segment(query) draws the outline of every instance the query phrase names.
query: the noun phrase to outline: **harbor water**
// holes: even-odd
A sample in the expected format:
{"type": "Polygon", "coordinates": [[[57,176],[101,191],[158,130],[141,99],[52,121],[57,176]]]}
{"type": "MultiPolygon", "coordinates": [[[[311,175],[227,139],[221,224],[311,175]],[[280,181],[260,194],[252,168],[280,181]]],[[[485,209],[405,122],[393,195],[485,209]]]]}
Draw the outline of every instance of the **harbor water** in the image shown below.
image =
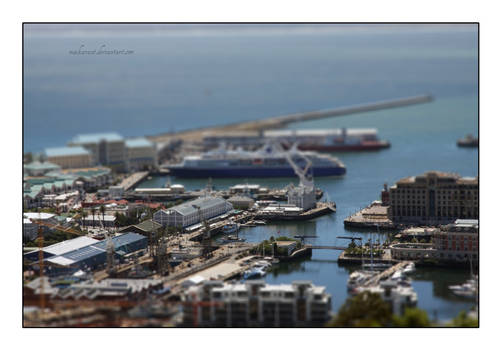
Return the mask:
{"type": "MultiPolygon", "coordinates": [[[[385,182],[391,185],[400,178],[421,174],[429,170],[435,170],[458,173],[463,176],[478,176],[478,149],[457,148],[456,137],[477,130],[477,97],[438,98],[432,103],[403,108],[368,113],[292,125],[291,128],[323,128],[331,126],[364,127],[377,126],[381,137],[392,142],[391,148],[375,152],[345,153],[333,153],[347,166],[347,175],[340,177],[315,178],[315,185],[324,191],[324,198],[336,202],[338,212],[306,222],[275,223],[267,225],[241,229],[238,235],[250,242],[259,242],[272,236],[282,236],[309,235],[318,237],[306,239],[306,243],[318,245],[343,246],[349,244],[347,240],[337,239],[337,236],[362,236],[366,242],[371,233],[375,239],[385,240],[385,233],[373,231],[344,228],[343,219],[380,198],[380,192],[385,182]]],[[[315,284],[324,285],[333,296],[333,310],[337,311],[347,297],[346,282],[353,267],[340,267],[336,260],[341,251],[331,250],[314,250],[311,258],[281,264],[266,276],[266,281],[272,283],[288,283],[295,280],[312,280],[315,284]]],[[[418,295],[418,306],[428,312],[430,318],[442,321],[453,318],[462,310],[468,310],[475,305],[474,301],[457,297],[448,290],[448,285],[461,284],[470,277],[470,270],[419,267],[412,277],[414,287],[418,295]]],[[[290,183],[298,183],[296,178],[272,179],[211,179],[214,189],[224,189],[239,183],[255,183],[272,188],[282,188],[290,183]]],[[[182,183],[188,190],[203,189],[207,184],[207,180],[171,178],[172,183],[182,183]]],[[[163,187],[169,178],[164,176],[145,181],[138,187],[163,187]]]]}

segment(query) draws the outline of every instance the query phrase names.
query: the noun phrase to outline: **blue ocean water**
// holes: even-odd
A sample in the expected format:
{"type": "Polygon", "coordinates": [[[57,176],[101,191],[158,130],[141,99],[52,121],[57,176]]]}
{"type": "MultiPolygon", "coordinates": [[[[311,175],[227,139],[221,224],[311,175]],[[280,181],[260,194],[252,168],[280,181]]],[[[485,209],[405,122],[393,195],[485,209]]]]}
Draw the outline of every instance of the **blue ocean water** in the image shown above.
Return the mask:
{"type": "MultiPolygon", "coordinates": [[[[63,145],[77,133],[115,130],[126,136],[148,135],[203,126],[334,107],[426,93],[432,93],[436,99],[431,103],[289,125],[293,128],[377,127],[381,138],[390,140],[392,148],[378,152],[335,153],[347,166],[347,175],[339,178],[316,178],[315,182],[337,205],[337,213],[300,224],[289,223],[244,229],[239,233],[249,241],[256,242],[278,235],[314,234],[318,236],[311,242],[321,245],[345,244],[336,236],[357,234],[368,238],[370,233],[343,228],[343,219],[378,198],[384,182],[390,184],[403,177],[420,174],[429,170],[456,172],[464,176],[478,176],[478,150],[457,148],[455,141],[467,133],[478,134],[477,28],[473,26],[349,26],[186,26],[124,27],[119,30],[101,26],[85,29],[66,26],[64,31],[33,26],[25,28],[24,93],[24,151],[39,151],[46,147],[63,145]],[[68,50],[78,50],[82,44],[86,50],[102,47],[135,50],[131,55],[70,55],[68,50]]],[[[350,270],[336,265],[337,251],[314,250],[312,258],[281,266],[265,278],[275,283],[306,279],[325,286],[333,296],[333,310],[337,310],[346,299],[346,282],[350,270]]],[[[445,320],[472,306],[473,302],[457,298],[449,293],[447,285],[462,282],[468,278],[469,270],[418,269],[413,282],[419,298],[419,307],[424,308],[432,318],[445,320]]],[[[259,183],[271,187],[283,187],[297,179],[250,179],[250,183],[259,183]]],[[[203,188],[206,180],[171,179],[191,189],[203,188]]],[[[216,188],[225,188],[246,179],[213,179],[216,188]]],[[[143,183],[142,187],[163,186],[168,178],[159,177],[143,183]]]]}
{"type": "Polygon", "coordinates": [[[217,26],[186,25],[146,26],[68,25],[25,25],[24,44],[24,145],[26,151],[39,151],[46,147],[64,145],[77,133],[113,130],[127,136],[147,135],[196,127],[334,107],[432,92],[439,98],[477,96],[477,27],[472,25],[398,26],[315,25],[305,26],[241,26],[237,25],[217,26]],[[70,54],[70,50],[97,51],[101,48],[135,51],[128,55],[70,54]]]}

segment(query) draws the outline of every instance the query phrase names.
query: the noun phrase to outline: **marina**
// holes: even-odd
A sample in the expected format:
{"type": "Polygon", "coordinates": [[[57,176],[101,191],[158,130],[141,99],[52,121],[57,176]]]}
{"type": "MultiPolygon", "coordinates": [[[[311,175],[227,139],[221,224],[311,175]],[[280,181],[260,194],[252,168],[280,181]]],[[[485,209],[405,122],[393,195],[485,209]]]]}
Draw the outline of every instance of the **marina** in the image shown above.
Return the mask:
{"type": "MultiPolygon", "coordinates": [[[[474,78],[477,59],[475,47],[454,36],[475,38],[475,29],[443,36],[442,29],[429,36],[411,29],[410,33],[390,31],[380,39],[377,31],[348,36],[341,32],[336,35],[250,36],[227,43],[228,37],[169,36],[129,38],[141,54],[128,57],[133,64],[152,63],[139,73],[120,60],[95,62],[96,72],[126,74],[134,84],[135,96],[106,84],[115,77],[101,81],[109,94],[74,98],[66,91],[55,100],[34,90],[28,92],[26,151],[36,152],[39,143],[50,150],[53,141],[65,145],[61,151],[24,154],[28,167],[23,168],[23,298],[28,326],[238,326],[321,326],[341,315],[353,296],[369,291],[391,306],[392,317],[403,316],[407,307],[418,307],[426,313],[431,325],[445,325],[463,312],[474,313],[478,306],[479,212],[477,86],[474,78]],[[76,121],[49,128],[59,116],[52,106],[59,106],[76,121]],[[49,111],[53,113],[41,138],[33,120],[49,111]],[[78,105],[81,98],[97,104],[78,105]],[[89,166],[107,167],[107,174],[89,166]],[[375,49],[378,55],[360,55],[375,49]],[[62,95],[70,106],[59,104],[62,95]],[[46,154],[53,158],[44,165],[46,154]],[[64,193],[74,193],[70,201],[64,193]]],[[[51,84],[51,77],[28,69],[27,86],[38,85],[34,72],[51,84]]],[[[64,72],[71,68],[58,61],[64,72]]]]}

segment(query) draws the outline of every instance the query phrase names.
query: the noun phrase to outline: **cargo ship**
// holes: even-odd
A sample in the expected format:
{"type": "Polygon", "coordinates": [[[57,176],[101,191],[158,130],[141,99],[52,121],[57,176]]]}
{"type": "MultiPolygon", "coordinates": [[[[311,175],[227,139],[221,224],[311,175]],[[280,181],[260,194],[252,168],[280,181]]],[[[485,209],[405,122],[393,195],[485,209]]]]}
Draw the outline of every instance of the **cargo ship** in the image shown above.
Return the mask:
{"type": "Polygon", "coordinates": [[[208,149],[216,147],[222,143],[234,147],[243,147],[247,149],[255,149],[261,146],[267,141],[280,142],[284,147],[288,148],[297,143],[298,149],[307,151],[332,152],[371,151],[375,151],[390,147],[390,142],[378,139],[377,130],[373,128],[367,129],[343,129],[315,129],[293,130],[286,129],[282,130],[269,130],[261,132],[237,132],[229,134],[206,134],[204,137],[204,146],[208,149]]]}
{"type": "Polygon", "coordinates": [[[465,138],[457,140],[457,146],[460,147],[478,147],[479,142],[478,139],[479,138],[475,138],[470,134],[465,137],[465,138]]]}
{"type": "Polygon", "coordinates": [[[262,148],[256,151],[246,151],[241,149],[231,150],[224,147],[198,155],[184,156],[182,163],[166,166],[171,174],[178,177],[201,178],[224,178],[241,177],[245,178],[258,177],[266,178],[271,177],[296,177],[295,171],[291,165],[291,161],[303,168],[308,164],[311,176],[337,176],[346,174],[346,169],[343,163],[333,156],[319,154],[315,152],[306,152],[300,151],[293,147],[289,150],[284,150],[276,145],[267,144],[262,148]]]}

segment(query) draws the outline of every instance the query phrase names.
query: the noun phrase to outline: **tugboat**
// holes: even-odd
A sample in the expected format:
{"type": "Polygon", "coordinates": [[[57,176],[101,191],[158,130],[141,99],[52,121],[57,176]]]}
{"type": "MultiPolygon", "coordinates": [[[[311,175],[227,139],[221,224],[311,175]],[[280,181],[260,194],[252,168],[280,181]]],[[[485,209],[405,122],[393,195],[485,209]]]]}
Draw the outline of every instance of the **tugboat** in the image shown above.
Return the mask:
{"type": "Polygon", "coordinates": [[[473,137],[473,135],[472,134],[468,134],[466,137],[461,139],[457,140],[457,146],[460,147],[478,147],[479,142],[478,138],[473,137]]]}

